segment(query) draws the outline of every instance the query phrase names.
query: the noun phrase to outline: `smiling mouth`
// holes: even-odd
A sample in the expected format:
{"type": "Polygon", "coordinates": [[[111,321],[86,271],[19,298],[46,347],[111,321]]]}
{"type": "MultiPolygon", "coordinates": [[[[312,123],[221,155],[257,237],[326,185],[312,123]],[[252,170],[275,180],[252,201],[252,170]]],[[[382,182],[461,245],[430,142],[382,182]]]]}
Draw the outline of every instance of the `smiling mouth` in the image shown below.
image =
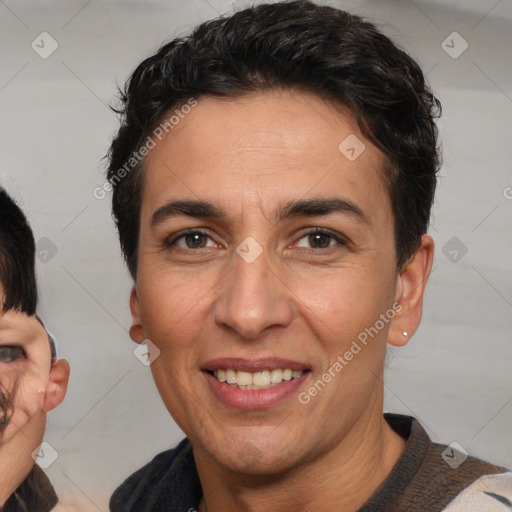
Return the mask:
{"type": "Polygon", "coordinates": [[[255,372],[251,372],[229,369],[208,370],[204,370],[221,382],[225,383],[235,388],[246,390],[253,390],[266,389],[278,385],[284,381],[288,381],[296,379],[300,377],[305,373],[311,372],[309,369],[303,370],[296,370],[275,368],[271,370],[266,370],[255,372]]]}

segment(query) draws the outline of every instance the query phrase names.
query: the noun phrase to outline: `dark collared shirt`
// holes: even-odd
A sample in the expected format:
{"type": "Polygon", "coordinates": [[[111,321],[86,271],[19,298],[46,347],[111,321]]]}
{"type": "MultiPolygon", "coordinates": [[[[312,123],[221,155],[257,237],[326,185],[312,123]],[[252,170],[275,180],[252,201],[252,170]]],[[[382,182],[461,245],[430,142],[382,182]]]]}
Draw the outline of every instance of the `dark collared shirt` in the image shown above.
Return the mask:
{"type": "MultiPolygon", "coordinates": [[[[469,456],[453,447],[433,443],[419,422],[412,417],[385,413],[385,418],[392,428],[407,441],[405,450],[386,479],[359,512],[414,512],[418,511],[439,512],[475,512],[512,510],[512,473],[505,468],[496,466],[469,456]]],[[[198,510],[202,491],[194,460],[192,445],[186,437],[173,449],[158,454],[153,460],[129,477],[116,490],[110,500],[110,512],[193,512],[198,510]]]]}
{"type": "Polygon", "coordinates": [[[3,508],[0,506],[0,512],[49,512],[57,504],[58,500],[55,490],[48,478],[42,469],[36,464],[23,482],[18,487],[5,503],[3,508]]]}

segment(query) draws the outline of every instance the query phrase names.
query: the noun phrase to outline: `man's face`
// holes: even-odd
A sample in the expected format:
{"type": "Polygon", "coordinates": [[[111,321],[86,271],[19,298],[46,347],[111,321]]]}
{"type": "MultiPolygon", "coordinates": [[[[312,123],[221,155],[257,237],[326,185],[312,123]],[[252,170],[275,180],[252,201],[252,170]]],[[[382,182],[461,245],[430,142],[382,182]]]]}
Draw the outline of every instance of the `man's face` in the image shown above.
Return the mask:
{"type": "MultiPolygon", "coordinates": [[[[146,160],[136,287],[131,299],[134,322],[131,333],[135,341],[151,340],[161,352],[151,365],[157,387],[171,415],[197,448],[207,451],[217,462],[236,471],[250,471],[256,459],[259,473],[275,473],[296,466],[331,450],[358,425],[363,431],[371,415],[382,408],[382,374],[388,323],[343,366],[307,404],[298,399],[348,350],[357,336],[393,307],[397,281],[392,212],[382,175],[383,155],[361,135],[353,116],[309,93],[269,92],[236,99],[199,98],[198,105],[151,151],[146,160]],[[268,361],[259,370],[307,369],[301,376],[262,390],[239,389],[219,381],[209,372],[219,369],[258,369],[252,362],[278,358],[289,361],[268,361]],[[206,202],[225,215],[212,218],[204,208],[201,216],[166,206],[175,201],[206,202]],[[355,160],[349,147],[344,155],[337,147],[352,134],[365,144],[365,150],[355,160]],[[237,361],[212,362],[220,358],[233,358],[237,361]]],[[[270,374],[279,381],[279,371],[270,374]]]]}
{"type": "Polygon", "coordinates": [[[41,411],[43,406],[44,396],[39,390],[45,390],[48,382],[51,365],[51,352],[47,332],[36,317],[14,311],[0,312],[0,404],[0,445],[7,442],[24,430],[27,424],[32,421],[38,421],[44,430],[44,416],[41,411]]]}

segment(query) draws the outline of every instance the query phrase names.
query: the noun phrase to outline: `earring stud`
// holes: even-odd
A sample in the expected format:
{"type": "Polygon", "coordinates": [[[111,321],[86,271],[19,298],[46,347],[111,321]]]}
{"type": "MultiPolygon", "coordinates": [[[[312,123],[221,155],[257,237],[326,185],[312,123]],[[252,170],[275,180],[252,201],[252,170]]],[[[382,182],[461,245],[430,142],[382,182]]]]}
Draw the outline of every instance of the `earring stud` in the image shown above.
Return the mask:
{"type": "Polygon", "coordinates": [[[403,334],[405,336],[409,335],[408,334],[408,332],[404,331],[403,334]]]}
{"type": "Polygon", "coordinates": [[[38,394],[43,394],[44,393],[44,389],[39,389],[38,392],[38,394]]]}

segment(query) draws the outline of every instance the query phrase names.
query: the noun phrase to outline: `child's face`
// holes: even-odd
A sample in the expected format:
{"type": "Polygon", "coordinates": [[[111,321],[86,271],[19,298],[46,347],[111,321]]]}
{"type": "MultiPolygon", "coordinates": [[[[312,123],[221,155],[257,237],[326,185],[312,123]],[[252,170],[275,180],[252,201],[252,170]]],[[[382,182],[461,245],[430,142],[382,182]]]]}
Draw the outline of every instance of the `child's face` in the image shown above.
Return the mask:
{"type": "Polygon", "coordinates": [[[44,420],[43,405],[51,367],[51,351],[47,332],[35,316],[12,311],[0,312],[0,446],[25,429],[30,422],[35,421],[40,417],[44,420]]]}

